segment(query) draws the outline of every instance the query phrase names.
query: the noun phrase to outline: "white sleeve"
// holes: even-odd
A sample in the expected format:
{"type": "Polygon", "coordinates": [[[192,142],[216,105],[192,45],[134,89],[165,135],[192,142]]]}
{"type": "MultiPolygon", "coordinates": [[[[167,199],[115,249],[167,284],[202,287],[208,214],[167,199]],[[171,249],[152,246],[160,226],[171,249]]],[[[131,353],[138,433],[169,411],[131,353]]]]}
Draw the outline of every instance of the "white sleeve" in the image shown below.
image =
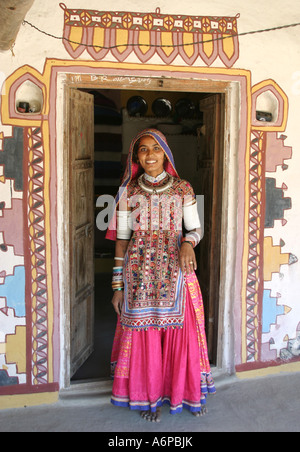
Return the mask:
{"type": "Polygon", "coordinates": [[[131,215],[131,211],[117,211],[117,239],[124,240],[129,240],[131,236],[132,230],[130,223],[131,215]]]}
{"type": "Polygon", "coordinates": [[[183,214],[184,226],[187,231],[191,231],[195,229],[201,228],[201,224],[197,208],[197,203],[195,202],[192,204],[184,205],[183,208],[183,214]]]}

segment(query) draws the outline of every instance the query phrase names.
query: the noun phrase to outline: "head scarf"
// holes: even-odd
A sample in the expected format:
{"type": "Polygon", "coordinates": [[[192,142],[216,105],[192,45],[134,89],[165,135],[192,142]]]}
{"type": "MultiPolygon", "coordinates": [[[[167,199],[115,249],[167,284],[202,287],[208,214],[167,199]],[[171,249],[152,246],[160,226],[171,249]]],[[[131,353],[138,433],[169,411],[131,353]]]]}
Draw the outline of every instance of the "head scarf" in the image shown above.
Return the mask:
{"type": "Polygon", "coordinates": [[[112,219],[109,225],[108,230],[106,235],[106,239],[112,240],[116,240],[117,236],[116,225],[116,213],[118,205],[122,197],[126,192],[126,188],[131,181],[136,179],[140,174],[140,164],[133,162],[133,154],[135,146],[138,140],[145,136],[151,136],[159,145],[165,153],[167,158],[164,164],[164,168],[166,172],[175,177],[180,178],[175,168],[175,165],[173,155],[169,147],[165,136],[159,131],[155,129],[146,129],[141,132],[132,140],[129,151],[126,168],[124,174],[121,185],[115,200],[115,204],[112,219]]]}

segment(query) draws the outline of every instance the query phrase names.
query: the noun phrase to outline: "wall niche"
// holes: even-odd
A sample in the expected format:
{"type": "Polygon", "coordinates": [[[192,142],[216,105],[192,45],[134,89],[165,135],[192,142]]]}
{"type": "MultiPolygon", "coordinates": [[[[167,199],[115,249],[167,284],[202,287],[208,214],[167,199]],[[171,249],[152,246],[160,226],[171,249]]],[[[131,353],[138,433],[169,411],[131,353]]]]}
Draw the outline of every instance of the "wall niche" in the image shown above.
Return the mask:
{"type": "Polygon", "coordinates": [[[29,115],[32,114],[36,115],[41,113],[43,106],[43,94],[42,89],[30,80],[25,80],[16,91],[15,101],[16,113],[29,115]]]}

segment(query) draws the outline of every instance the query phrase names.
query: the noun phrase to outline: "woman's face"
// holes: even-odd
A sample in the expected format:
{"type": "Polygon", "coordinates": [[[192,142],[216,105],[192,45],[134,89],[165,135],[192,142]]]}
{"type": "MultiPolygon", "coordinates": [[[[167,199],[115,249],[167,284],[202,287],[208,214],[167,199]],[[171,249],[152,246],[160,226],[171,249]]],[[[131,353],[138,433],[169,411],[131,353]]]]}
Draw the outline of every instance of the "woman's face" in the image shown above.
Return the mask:
{"type": "Polygon", "coordinates": [[[150,136],[146,136],[141,138],[139,143],[137,155],[138,161],[146,173],[151,176],[155,177],[162,173],[164,169],[165,154],[163,150],[154,139],[150,136]]]}

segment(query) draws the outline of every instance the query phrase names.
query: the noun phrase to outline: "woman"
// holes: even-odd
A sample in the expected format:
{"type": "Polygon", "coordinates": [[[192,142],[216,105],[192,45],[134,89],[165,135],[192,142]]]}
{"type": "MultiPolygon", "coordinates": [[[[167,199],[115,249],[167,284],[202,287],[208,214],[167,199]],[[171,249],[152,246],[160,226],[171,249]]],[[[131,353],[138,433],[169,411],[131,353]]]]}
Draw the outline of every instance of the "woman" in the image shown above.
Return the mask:
{"type": "Polygon", "coordinates": [[[194,249],[201,239],[201,227],[194,192],[189,183],[179,178],[171,151],[163,134],[153,128],[142,132],[132,141],[122,185],[116,200],[116,208],[107,235],[108,239],[116,240],[116,252],[112,286],[114,292],[112,303],[119,318],[112,353],[112,372],[114,379],[111,402],[115,405],[141,410],[143,419],[160,422],[162,404],[169,403],[171,415],[180,412],[184,406],[196,416],[203,415],[207,393],[215,392],[207,354],[202,297],[195,273],[197,266],[194,249]],[[182,222],[187,232],[183,237],[182,222]]]}

